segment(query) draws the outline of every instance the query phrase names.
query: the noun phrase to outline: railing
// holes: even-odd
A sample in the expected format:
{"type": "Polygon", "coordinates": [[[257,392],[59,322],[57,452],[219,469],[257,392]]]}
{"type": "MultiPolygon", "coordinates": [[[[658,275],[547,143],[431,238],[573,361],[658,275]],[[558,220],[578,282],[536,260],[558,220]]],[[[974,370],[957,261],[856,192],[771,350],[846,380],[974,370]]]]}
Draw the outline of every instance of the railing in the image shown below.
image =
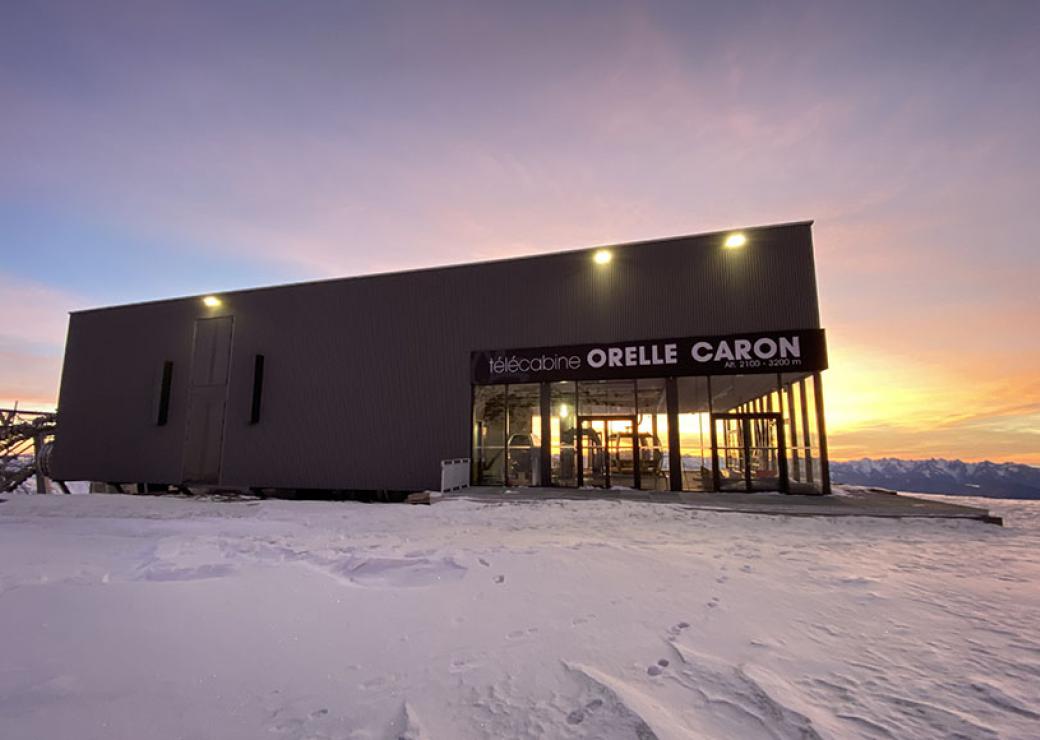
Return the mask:
{"type": "Polygon", "coordinates": [[[468,458],[441,460],[441,492],[447,492],[469,487],[470,469],[471,460],[468,458]]]}

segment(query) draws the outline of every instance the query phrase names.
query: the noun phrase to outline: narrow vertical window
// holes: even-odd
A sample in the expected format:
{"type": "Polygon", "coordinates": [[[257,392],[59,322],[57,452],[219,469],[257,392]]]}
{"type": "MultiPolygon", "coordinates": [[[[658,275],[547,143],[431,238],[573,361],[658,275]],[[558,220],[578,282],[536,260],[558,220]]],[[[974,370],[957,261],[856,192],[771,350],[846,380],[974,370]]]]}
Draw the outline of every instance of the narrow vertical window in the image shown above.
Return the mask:
{"type": "Polygon", "coordinates": [[[156,414],[156,426],[162,426],[166,425],[168,419],[171,390],[173,366],[173,361],[164,361],[161,377],[159,395],[156,414]]]}
{"type": "Polygon", "coordinates": [[[256,424],[260,421],[265,357],[261,354],[256,354],[254,360],[254,366],[251,407],[249,423],[256,424]]]}

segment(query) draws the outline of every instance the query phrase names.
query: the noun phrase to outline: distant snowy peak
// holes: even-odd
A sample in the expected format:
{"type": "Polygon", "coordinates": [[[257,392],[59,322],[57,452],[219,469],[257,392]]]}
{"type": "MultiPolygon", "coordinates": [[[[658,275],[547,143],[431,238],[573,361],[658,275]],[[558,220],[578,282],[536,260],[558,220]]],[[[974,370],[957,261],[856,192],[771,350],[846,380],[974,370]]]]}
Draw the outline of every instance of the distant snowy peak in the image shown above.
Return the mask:
{"type": "Polygon", "coordinates": [[[1040,499],[1040,468],[1016,463],[997,463],[986,461],[975,463],[947,459],[905,460],[893,458],[865,459],[831,463],[832,482],[890,488],[896,490],[994,497],[999,498],[1040,499]]]}

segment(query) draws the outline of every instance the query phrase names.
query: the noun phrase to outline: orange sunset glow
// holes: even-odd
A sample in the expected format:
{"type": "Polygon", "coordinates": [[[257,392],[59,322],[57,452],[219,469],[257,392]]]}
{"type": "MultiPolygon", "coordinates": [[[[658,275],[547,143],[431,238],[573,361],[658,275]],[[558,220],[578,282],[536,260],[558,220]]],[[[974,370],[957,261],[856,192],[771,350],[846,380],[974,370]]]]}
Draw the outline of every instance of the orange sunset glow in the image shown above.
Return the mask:
{"type": "Polygon", "coordinates": [[[251,8],[248,24],[200,5],[169,7],[162,13],[70,3],[60,23],[26,4],[5,8],[0,26],[0,250],[0,407],[52,408],[56,402],[69,310],[313,279],[459,263],[813,218],[819,297],[831,363],[823,378],[831,458],[949,458],[1040,463],[1040,217],[1034,201],[1040,188],[1036,23],[967,5],[940,26],[910,9],[897,19],[870,7],[686,7],[681,4],[604,4],[595,14],[519,3],[500,11],[460,5],[375,6],[360,15],[335,6],[307,16],[276,2],[251,8]],[[177,33],[194,28],[189,51],[177,33]]]}

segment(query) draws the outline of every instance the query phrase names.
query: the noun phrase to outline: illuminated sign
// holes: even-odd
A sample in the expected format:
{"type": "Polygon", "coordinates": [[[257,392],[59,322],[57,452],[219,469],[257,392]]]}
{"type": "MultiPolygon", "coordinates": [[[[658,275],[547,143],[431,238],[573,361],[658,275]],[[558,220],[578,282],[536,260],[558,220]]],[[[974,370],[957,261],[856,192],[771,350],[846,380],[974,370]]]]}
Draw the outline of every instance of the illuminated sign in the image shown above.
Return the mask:
{"type": "Polygon", "coordinates": [[[472,381],[477,384],[518,383],[565,380],[580,380],[697,375],[750,374],[824,370],[827,366],[825,336],[821,328],[707,337],[695,337],[555,347],[475,351],[471,357],[472,381]]]}

